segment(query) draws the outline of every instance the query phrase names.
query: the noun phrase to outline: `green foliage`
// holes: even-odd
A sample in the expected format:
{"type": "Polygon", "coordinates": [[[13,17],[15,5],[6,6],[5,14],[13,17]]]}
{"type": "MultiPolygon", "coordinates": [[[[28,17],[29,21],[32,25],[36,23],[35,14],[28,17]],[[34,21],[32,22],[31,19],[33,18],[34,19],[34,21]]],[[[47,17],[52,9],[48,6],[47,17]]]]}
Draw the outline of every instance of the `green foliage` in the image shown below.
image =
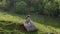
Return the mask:
{"type": "Polygon", "coordinates": [[[27,8],[27,4],[23,1],[19,2],[17,2],[16,5],[16,12],[22,14],[28,13],[29,8],[27,8]]]}
{"type": "Polygon", "coordinates": [[[46,3],[44,10],[44,14],[48,14],[52,16],[58,16],[59,15],[58,11],[59,13],[59,7],[58,2],[53,1],[49,1],[51,2],[46,3]]]}
{"type": "Polygon", "coordinates": [[[8,1],[4,0],[3,2],[0,2],[0,8],[2,5],[5,9],[2,10],[10,10],[12,13],[12,11],[20,14],[29,14],[33,13],[36,14],[36,13],[40,14],[44,14],[50,16],[59,16],[60,14],[60,0],[15,0],[17,1],[13,0],[6,0],[8,1]]]}

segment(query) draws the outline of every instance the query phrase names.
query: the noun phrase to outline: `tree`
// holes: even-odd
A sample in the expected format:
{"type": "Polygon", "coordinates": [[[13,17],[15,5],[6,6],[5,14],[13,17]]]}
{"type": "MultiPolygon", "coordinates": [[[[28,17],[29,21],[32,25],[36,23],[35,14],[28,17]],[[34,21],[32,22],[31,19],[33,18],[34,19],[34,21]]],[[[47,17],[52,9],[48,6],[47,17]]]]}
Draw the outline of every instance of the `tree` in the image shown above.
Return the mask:
{"type": "Polygon", "coordinates": [[[27,8],[27,4],[23,1],[19,2],[17,2],[16,5],[16,12],[22,14],[28,14],[28,12],[29,8],[27,8]]]}

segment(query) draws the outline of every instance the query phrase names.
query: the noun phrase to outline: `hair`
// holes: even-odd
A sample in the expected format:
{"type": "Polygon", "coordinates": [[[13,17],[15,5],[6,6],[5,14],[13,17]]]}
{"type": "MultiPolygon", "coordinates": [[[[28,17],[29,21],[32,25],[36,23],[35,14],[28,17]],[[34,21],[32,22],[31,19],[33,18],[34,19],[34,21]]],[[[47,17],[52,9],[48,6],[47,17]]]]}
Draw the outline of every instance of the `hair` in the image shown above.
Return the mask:
{"type": "Polygon", "coordinates": [[[30,15],[26,16],[25,20],[26,19],[30,17],[31,16],[28,16],[30,15]]]}

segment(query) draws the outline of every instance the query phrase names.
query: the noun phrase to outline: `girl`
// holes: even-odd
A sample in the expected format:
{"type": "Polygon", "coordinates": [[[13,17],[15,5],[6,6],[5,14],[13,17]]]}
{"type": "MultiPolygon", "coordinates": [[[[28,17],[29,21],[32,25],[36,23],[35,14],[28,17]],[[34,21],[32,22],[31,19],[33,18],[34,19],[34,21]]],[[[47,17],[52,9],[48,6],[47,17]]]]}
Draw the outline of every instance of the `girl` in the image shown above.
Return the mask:
{"type": "Polygon", "coordinates": [[[37,29],[34,25],[30,18],[29,17],[31,16],[27,15],[29,16],[26,16],[24,26],[25,27],[27,31],[36,31],[37,29]]]}

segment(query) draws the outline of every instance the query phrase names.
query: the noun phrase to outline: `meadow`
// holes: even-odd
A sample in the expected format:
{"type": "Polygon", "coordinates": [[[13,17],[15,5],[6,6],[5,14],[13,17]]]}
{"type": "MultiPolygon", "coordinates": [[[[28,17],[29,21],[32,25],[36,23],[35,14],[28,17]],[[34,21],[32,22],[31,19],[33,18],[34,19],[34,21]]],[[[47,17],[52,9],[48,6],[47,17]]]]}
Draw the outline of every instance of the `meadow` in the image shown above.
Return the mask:
{"type": "Polygon", "coordinates": [[[30,17],[36,27],[37,27],[38,31],[34,32],[28,32],[20,30],[19,30],[18,26],[23,23],[24,23],[24,20],[26,15],[21,15],[13,13],[1,12],[0,10],[0,34],[47,34],[49,32],[53,32],[59,34],[60,34],[60,18],[45,17],[40,15],[30,15],[30,17]]]}

